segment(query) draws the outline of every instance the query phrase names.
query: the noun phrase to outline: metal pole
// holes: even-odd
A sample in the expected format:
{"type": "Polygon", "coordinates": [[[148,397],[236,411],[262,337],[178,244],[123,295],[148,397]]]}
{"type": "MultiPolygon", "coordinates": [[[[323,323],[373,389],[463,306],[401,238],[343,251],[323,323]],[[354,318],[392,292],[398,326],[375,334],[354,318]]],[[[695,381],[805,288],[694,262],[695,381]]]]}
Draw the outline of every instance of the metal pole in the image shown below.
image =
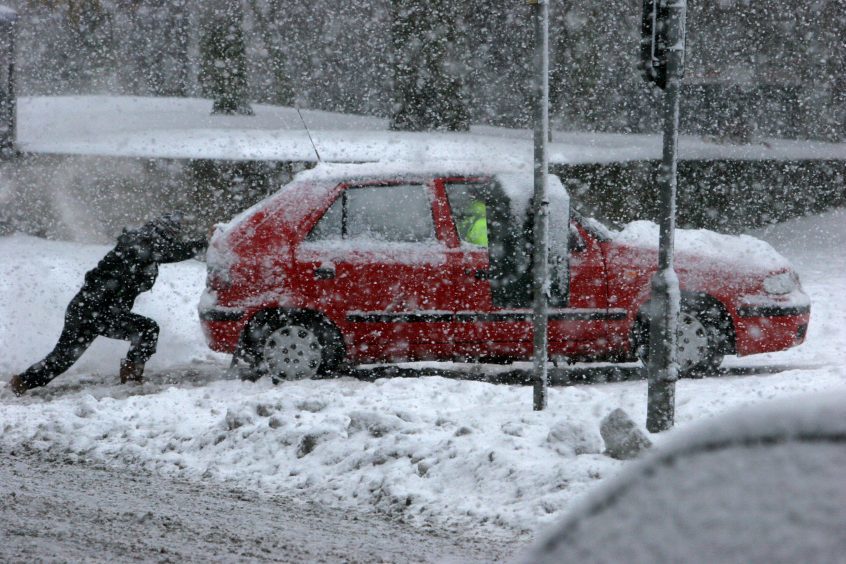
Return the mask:
{"type": "Polygon", "coordinates": [[[535,41],[534,62],[533,127],[534,131],[533,254],[533,373],[534,386],[533,403],[535,411],[544,410],[547,404],[548,375],[547,360],[547,337],[549,286],[548,279],[548,213],[547,182],[548,160],[547,144],[549,132],[548,117],[548,78],[549,70],[548,47],[548,0],[528,0],[533,7],[535,41]]]}
{"type": "Polygon", "coordinates": [[[663,118],[664,123],[663,154],[659,177],[660,191],[660,229],[658,269],[652,279],[652,296],[650,312],[649,354],[646,368],[648,379],[647,429],[651,432],[659,432],[670,428],[674,425],[675,383],[678,378],[678,366],[675,360],[677,323],[680,306],[680,295],[678,279],[673,264],[673,257],[677,177],[677,154],[680,90],[684,67],[685,22],[686,0],[658,0],[664,2],[669,12],[667,36],[667,84],[664,97],[663,118]]]}
{"type": "Polygon", "coordinates": [[[3,15],[2,30],[4,37],[0,38],[0,45],[3,51],[3,59],[8,58],[5,70],[7,79],[5,84],[0,85],[3,92],[0,92],[0,121],[6,128],[5,134],[0,134],[0,151],[4,158],[14,154],[14,146],[16,134],[16,101],[15,70],[15,42],[17,30],[17,13],[8,13],[3,15]]]}
{"type": "Polygon", "coordinates": [[[15,17],[10,34],[9,40],[10,50],[9,48],[10,58],[8,72],[9,73],[8,84],[9,99],[7,102],[8,121],[9,127],[8,134],[9,136],[8,141],[9,147],[14,149],[16,140],[17,130],[17,96],[16,73],[16,67],[15,63],[16,55],[17,19],[15,17]]]}

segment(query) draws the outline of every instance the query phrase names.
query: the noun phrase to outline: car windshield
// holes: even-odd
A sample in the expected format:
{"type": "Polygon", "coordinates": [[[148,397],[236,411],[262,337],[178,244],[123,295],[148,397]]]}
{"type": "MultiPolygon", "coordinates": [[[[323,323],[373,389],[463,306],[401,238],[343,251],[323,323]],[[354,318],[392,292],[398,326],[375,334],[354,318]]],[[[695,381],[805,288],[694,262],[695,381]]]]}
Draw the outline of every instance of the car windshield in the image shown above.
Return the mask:
{"type": "Polygon", "coordinates": [[[596,213],[591,212],[587,213],[576,204],[571,209],[571,216],[577,221],[586,229],[601,239],[605,240],[609,240],[613,237],[613,233],[622,229],[622,226],[613,221],[603,217],[596,213]]]}

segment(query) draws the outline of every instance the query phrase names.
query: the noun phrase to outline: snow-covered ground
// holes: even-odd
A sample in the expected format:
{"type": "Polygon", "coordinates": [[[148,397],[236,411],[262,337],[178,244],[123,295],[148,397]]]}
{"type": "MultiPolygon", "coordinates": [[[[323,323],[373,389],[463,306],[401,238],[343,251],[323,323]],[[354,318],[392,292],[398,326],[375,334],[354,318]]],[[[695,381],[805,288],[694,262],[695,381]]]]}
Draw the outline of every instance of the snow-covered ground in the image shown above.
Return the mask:
{"type": "MultiPolygon", "coordinates": [[[[224,378],[229,359],[206,349],[195,309],[205,277],[202,263],[192,261],[163,267],[154,291],[140,297],[135,310],[158,320],[162,328],[158,354],[149,362],[149,382],[140,387],[116,385],[118,363],[128,345],[101,338],[69,372],[48,386],[19,398],[0,393],[0,446],[55,451],[64,455],[200,480],[220,480],[262,492],[284,493],[342,508],[390,513],[412,522],[430,522],[493,534],[534,533],[563,514],[577,498],[626,464],[604,456],[598,421],[619,406],[641,423],[645,420],[646,383],[641,380],[597,384],[614,368],[580,365],[567,371],[593,374],[594,383],[552,387],[547,411],[532,412],[532,387],[488,382],[481,377],[504,371],[503,367],[425,364],[407,365],[427,371],[456,369],[468,376],[378,377],[382,372],[364,370],[335,379],[286,383],[274,387],[267,379],[254,384],[224,378]]],[[[846,210],[835,210],[817,217],[802,218],[755,233],[793,261],[812,300],[812,319],[806,344],[786,352],[727,360],[720,376],[677,383],[677,430],[730,409],[811,392],[846,389],[846,311],[841,302],[846,288],[846,210]]],[[[94,265],[108,247],[49,241],[21,235],[0,238],[0,379],[5,380],[49,352],[59,333],[65,306],[80,285],[83,273],[94,265]]]]}
{"type": "MultiPolygon", "coordinates": [[[[500,164],[505,161],[532,162],[532,131],[475,125],[468,133],[400,132],[388,130],[388,120],[366,116],[257,104],[253,104],[254,116],[211,115],[211,99],[120,96],[35,96],[19,98],[17,144],[22,151],[47,154],[90,155],[156,158],[294,161],[316,161],[315,146],[324,162],[359,162],[387,160],[455,159],[500,164]]],[[[593,163],[651,159],[661,159],[662,136],[606,133],[554,131],[549,148],[549,163],[593,163]]],[[[710,142],[697,136],[680,136],[679,155],[683,159],[842,159],[846,153],[846,144],[777,139],[769,139],[761,143],[736,145],[710,142]]]]}

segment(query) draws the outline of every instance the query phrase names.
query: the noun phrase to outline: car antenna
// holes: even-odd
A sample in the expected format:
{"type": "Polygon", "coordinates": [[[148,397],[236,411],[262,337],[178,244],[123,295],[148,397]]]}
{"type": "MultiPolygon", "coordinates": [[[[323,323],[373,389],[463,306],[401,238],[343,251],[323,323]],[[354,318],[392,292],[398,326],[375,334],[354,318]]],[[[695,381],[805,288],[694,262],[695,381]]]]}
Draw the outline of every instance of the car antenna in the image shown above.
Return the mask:
{"type": "Polygon", "coordinates": [[[309,129],[303,117],[298,104],[296,104],[295,108],[304,126],[317,158],[318,163],[322,162],[318,151],[311,134],[309,129]]]}

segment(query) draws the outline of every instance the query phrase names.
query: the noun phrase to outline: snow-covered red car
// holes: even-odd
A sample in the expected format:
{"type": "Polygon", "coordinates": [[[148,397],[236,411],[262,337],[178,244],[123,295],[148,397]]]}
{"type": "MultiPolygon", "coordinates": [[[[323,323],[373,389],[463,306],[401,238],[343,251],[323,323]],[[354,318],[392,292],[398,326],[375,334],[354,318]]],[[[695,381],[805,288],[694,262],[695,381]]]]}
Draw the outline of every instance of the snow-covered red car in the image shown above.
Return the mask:
{"type": "MultiPolygon", "coordinates": [[[[199,307],[204,332],[212,349],[232,353],[275,379],[311,377],[341,364],[431,359],[505,361],[531,358],[533,344],[531,316],[531,170],[501,174],[470,170],[401,165],[322,165],[300,174],[293,182],[215,230],[209,247],[207,288],[199,307]]],[[[570,208],[567,192],[556,177],[550,176],[550,298],[548,346],[551,359],[633,361],[646,352],[651,277],[657,266],[658,227],[650,222],[635,222],[616,232],[570,208]]],[[[725,354],[745,355],[786,349],[804,341],[811,305],[789,263],[765,242],[748,236],[729,236],[703,230],[677,230],[675,262],[683,295],[677,354],[682,374],[702,374],[717,367],[725,354]]]]}

